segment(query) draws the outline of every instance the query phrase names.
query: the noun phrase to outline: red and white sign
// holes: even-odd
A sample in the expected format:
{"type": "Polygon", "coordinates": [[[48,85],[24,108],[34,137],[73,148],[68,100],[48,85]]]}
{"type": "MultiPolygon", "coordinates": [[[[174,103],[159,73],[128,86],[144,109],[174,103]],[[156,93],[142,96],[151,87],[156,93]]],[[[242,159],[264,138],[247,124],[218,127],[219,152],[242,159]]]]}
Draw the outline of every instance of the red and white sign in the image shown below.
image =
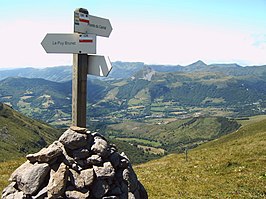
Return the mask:
{"type": "Polygon", "coordinates": [[[96,54],[96,35],[88,34],[82,35],[84,34],[71,33],[73,34],[47,34],[43,40],[41,44],[47,53],[69,53],[74,54],[72,53],[83,54],[96,54]]]}
{"type": "Polygon", "coordinates": [[[90,34],[94,34],[98,36],[109,37],[112,31],[112,27],[110,22],[109,19],[107,19],[79,12],[78,10],[75,10],[74,15],[74,31],[75,33],[90,34]]]}
{"type": "Polygon", "coordinates": [[[81,34],[79,38],[79,42],[82,43],[92,43],[94,39],[92,38],[94,37],[92,37],[87,34],[81,34]]]}
{"type": "Polygon", "coordinates": [[[89,15],[88,14],[80,13],[79,14],[79,21],[85,23],[89,24],[89,15]]]}

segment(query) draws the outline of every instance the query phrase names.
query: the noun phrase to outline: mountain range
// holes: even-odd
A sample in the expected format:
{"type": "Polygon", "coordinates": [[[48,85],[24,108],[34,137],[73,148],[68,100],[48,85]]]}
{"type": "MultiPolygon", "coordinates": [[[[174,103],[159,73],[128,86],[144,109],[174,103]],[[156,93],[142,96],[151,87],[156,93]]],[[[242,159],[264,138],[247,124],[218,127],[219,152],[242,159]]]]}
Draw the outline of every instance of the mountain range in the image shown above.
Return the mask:
{"type": "MultiPolygon", "coordinates": [[[[266,66],[257,66],[243,67],[236,64],[216,64],[208,65],[199,61],[187,66],[168,66],[148,65],[138,62],[115,62],[113,70],[109,77],[101,79],[89,76],[88,85],[88,109],[89,127],[97,129],[115,143],[118,147],[126,152],[133,163],[138,163],[159,157],[160,153],[188,151],[187,157],[183,154],[173,154],[135,167],[138,175],[148,191],[151,198],[172,198],[176,197],[185,198],[218,198],[244,197],[261,198],[266,197],[265,186],[265,117],[261,116],[250,118],[246,118],[252,115],[266,114],[266,66]],[[200,145],[195,149],[190,149],[200,145]]],[[[57,138],[61,132],[46,124],[23,116],[17,110],[30,117],[61,127],[69,126],[71,118],[71,67],[66,66],[52,68],[40,69],[23,69],[5,70],[0,72],[0,162],[19,157],[38,150],[57,138]]],[[[1,176],[7,176],[6,169],[10,166],[6,163],[1,165],[1,176]]]]}
{"type": "MultiPolygon", "coordinates": [[[[178,117],[180,118],[191,117],[195,115],[240,117],[266,113],[266,66],[257,66],[243,67],[236,64],[221,64],[205,65],[202,60],[187,66],[161,66],[147,65],[137,62],[130,63],[126,62],[115,62],[110,77],[101,79],[89,77],[88,84],[88,116],[99,123],[99,121],[105,121],[116,122],[125,119],[138,119],[150,117],[178,117]],[[124,74],[125,78],[116,78],[120,73],[124,74]]],[[[23,77],[9,77],[0,81],[0,102],[6,103],[28,116],[59,126],[68,126],[71,116],[71,81],[66,81],[71,75],[71,68],[66,66],[60,67],[41,69],[24,69],[5,71],[1,71],[1,77],[8,76],[27,76],[27,78],[23,77]],[[38,77],[41,73],[43,78],[28,78],[33,76],[38,77]],[[58,81],[50,81],[52,78],[58,81]]]]}
{"type": "MultiPolygon", "coordinates": [[[[111,79],[109,78],[122,79],[129,78],[144,67],[148,67],[155,71],[160,72],[196,72],[200,71],[205,72],[220,72],[226,75],[240,76],[253,75],[258,76],[256,75],[263,76],[265,79],[266,73],[266,65],[258,66],[246,66],[244,67],[234,63],[230,64],[212,64],[208,65],[200,60],[196,62],[186,66],[176,65],[148,65],[141,62],[124,62],[118,61],[112,63],[113,67],[112,71],[110,73],[108,78],[100,78],[103,79],[111,79]]],[[[0,76],[0,80],[4,79],[8,77],[17,77],[36,78],[40,78],[52,81],[60,82],[67,81],[71,80],[72,76],[72,70],[71,66],[58,66],[56,67],[51,67],[40,69],[35,68],[31,68],[5,69],[1,70],[0,76]]]]}

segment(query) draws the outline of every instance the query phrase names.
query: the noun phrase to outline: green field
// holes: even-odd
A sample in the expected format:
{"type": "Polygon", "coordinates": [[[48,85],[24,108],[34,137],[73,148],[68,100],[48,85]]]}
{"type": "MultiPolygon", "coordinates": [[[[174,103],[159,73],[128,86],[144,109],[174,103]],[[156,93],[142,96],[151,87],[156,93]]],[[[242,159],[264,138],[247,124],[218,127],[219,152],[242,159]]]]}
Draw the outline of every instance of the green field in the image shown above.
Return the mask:
{"type": "Polygon", "coordinates": [[[149,146],[156,147],[160,147],[161,145],[161,143],[160,142],[145,140],[146,139],[132,138],[118,138],[120,137],[116,138],[116,139],[125,141],[130,142],[134,142],[139,144],[143,144],[149,146]]]}
{"type": "Polygon", "coordinates": [[[169,152],[179,152],[184,150],[184,148],[192,148],[202,143],[210,140],[215,139],[225,134],[230,133],[239,128],[240,125],[235,121],[222,117],[193,117],[195,118],[179,119],[159,122],[154,124],[155,120],[147,120],[144,122],[129,121],[125,121],[121,123],[109,125],[107,128],[108,135],[117,137],[127,141],[134,141],[140,144],[145,144],[149,146],[157,147],[160,145],[153,145],[156,143],[161,143],[162,148],[166,149],[169,152]]]}
{"type": "Polygon", "coordinates": [[[266,119],[257,122],[248,124],[235,132],[205,144],[188,152],[188,161],[185,160],[185,154],[173,154],[135,167],[138,176],[148,191],[150,199],[189,198],[266,198],[266,119]]]}

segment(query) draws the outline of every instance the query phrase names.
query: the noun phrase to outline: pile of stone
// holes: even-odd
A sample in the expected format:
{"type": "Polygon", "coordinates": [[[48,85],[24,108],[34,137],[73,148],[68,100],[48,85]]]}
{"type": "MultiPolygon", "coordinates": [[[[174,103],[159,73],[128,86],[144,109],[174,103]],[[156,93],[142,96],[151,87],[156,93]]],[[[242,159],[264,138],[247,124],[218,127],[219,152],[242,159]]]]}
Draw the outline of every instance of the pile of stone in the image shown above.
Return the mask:
{"type": "Polygon", "coordinates": [[[119,154],[115,145],[109,144],[101,134],[97,133],[92,133],[85,128],[75,127],[71,127],[64,132],[60,138],[49,146],[34,154],[27,155],[27,161],[14,171],[10,178],[11,184],[3,190],[2,199],[13,199],[28,198],[37,199],[50,198],[93,199],[147,199],[148,197],[146,190],[138,180],[127,157],[124,153],[119,154]]]}

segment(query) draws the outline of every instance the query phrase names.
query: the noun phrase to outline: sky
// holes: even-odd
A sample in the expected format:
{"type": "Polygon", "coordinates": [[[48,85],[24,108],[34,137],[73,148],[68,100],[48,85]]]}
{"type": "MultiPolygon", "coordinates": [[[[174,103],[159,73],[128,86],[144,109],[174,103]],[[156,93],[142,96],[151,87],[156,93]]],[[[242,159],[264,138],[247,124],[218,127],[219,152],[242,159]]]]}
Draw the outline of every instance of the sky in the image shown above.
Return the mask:
{"type": "Polygon", "coordinates": [[[75,9],[80,7],[88,9],[91,15],[109,19],[112,25],[113,30],[109,38],[97,36],[97,54],[109,56],[111,61],[143,62],[147,64],[186,65],[201,60],[208,64],[215,63],[237,63],[244,66],[249,65],[266,65],[266,0],[47,0],[43,1],[29,0],[0,0],[0,68],[41,67],[46,67],[72,64],[72,54],[47,54],[40,44],[47,33],[73,33],[73,13],[75,9]]]}

